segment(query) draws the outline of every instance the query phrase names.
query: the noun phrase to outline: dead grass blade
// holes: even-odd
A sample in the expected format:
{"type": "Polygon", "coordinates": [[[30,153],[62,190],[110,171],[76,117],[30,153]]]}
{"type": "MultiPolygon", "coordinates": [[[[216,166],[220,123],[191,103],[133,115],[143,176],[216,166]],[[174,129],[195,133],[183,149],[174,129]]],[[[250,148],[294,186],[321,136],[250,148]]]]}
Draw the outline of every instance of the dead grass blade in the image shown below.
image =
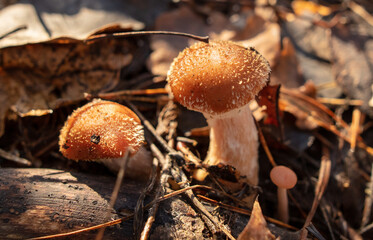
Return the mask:
{"type": "Polygon", "coordinates": [[[86,99],[89,99],[98,98],[110,100],[111,99],[116,99],[122,96],[127,96],[146,95],[153,95],[164,94],[168,94],[167,90],[163,88],[159,88],[155,89],[135,89],[118,91],[114,92],[104,93],[99,93],[95,95],[89,93],[85,93],[84,95],[86,99]]]}
{"type": "MultiPolygon", "coordinates": [[[[110,199],[109,206],[106,213],[106,218],[107,220],[110,216],[111,208],[112,210],[117,199],[119,191],[120,191],[121,184],[125,175],[126,164],[127,164],[129,156],[129,150],[127,150],[124,155],[123,161],[121,163],[119,171],[117,174],[117,176],[113,191],[110,199]]],[[[101,240],[103,238],[106,227],[101,227],[95,239],[97,240],[101,240]]]]}
{"type": "MultiPolygon", "coordinates": [[[[317,124],[317,126],[321,127],[333,133],[345,141],[351,144],[351,136],[345,134],[338,130],[337,126],[342,126],[346,131],[344,132],[349,132],[350,126],[344,121],[336,115],[328,108],[317,100],[307,96],[299,92],[283,88],[282,87],[281,92],[285,97],[279,100],[286,103],[284,104],[294,104],[286,101],[287,96],[303,102],[311,107],[313,107],[315,111],[311,111],[308,109],[298,109],[298,111],[303,112],[303,114],[309,115],[312,117],[312,121],[317,124]],[[325,114],[329,117],[336,122],[336,124],[332,124],[324,120],[317,112],[325,114]]],[[[368,153],[373,156],[373,148],[366,145],[363,141],[359,134],[356,137],[356,146],[357,146],[363,149],[368,153]]]]}
{"type": "MultiPolygon", "coordinates": [[[[206,197],[201,195],[197,195],[197,197],[201,198],[202,200],[231,211],[246,215],[250,216],[251,215],[251,211],[237,207],[233,206],[223,203],[217,201],[206,197]]],[[[268,221],[277,225],[283,227],[293,230],[299,230],[293,226],[290,225],[282,222],[276,219],[270,217],[264,216],[264,218],[268,221]]]]}
{"type": "Polygon", "coordinates": [[[360,230],[361,230],[365,227],[366,227],[370,219],[372,207],[373,199],[373,163],[371,167],[371,172],[370,181],[369,181],[367,190],[365,192],[367,193],[366,196],[364,204],[363,214],[361,224],[360,230]]]}
{"type": "Polygon", "coordinates": [[[359,135],[360,131],[361,120],[363,119],[362,116],[361,111],[357,108],[353,109],[352,120],[350,128],[350,133],[349,131],[350,137],[350,148],[353,153],[355,151],[357,139],[359,135]]]}
{"type": "Polygon", "coordinates": [[[123,32],[115,33],[103,34],[93,35],[87,38],[85,41],[89,43],[90,42],[99,40],[104,39],[113,38],[117,38],[132,37],[136,36],[157,35],[171,35],[175,36],[186,37],[196,40],[208,43],[209,41],[209,37],[207,36],[204,37],[186,33],[181,32],[163,31],[138,31],[134,32],[123,32]]]}
{"type": "Polygon", "coordinates": [[[9,153],[2,149],[0,149],[0,155],[1,157],[10,161],[14,161],[15,162],[26,166],[30,166],[33,164],[30,161],[24,158],[19,157],[9,153]]]}
{"type": "MultiPolygon", "coordinates": [[[[318,179],[315,190],[315,195],[311,209],[308,214],[302,229],[303,232],[305,232],[307,227],[310,225],[313,218],[316,212],[318,206],[324,193],[328,183],[330,175],[331,169],[330,151],[327,147],[323,146],[323,156],[322,156],[318,179]]],[[[304,236],[303,233],[302,236],[304,236]]]]}

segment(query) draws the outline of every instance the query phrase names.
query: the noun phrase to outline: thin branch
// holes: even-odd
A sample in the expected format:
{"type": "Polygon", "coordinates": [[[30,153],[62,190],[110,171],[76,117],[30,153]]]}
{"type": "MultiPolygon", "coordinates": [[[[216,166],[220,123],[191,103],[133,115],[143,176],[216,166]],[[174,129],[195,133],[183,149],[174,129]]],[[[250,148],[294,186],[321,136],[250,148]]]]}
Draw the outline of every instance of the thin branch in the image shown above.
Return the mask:
{"type": "MultiPolygon", "coordinates": [[[[313,218],[316,212],[318,206],[324,193],[329,180],[331,169],[330,151],[327,147],[323,146],[323,156],[322,156],[318,179],[315,190],[315,195],[311,209],[309,212],[302,229],[304,234],[306,232],[306,228],[310,225],[313,218]]],[[[304,236],[306,235],[301,235],[304,236]]]]}
{"type": "MultiPolygon", "coordinates": [[[[251,211],[244,209],[236,207],[220,202],[213,200],[201,195],[196,195],[200,198],[205,201],[213,204],[231,211],[246,215],[250,216],[251,215],[251,211]]],[[[270,222],[280,226],[283,227],[293,230],[298,230],[297,228],[278,220],[270,217],[264,216],[265,219],[270,222]]]]}
{"type": "Polygon", "coordinates": [[[274,160],[273,156],[270,151],[264,136],[261,128],[256,119],[254,117],[254,121],[256,125],[258,132],[259,139],[263,148],[264,149],[267,156],[272,166],[273,167],[277,166],[276,162],[274,160]]]}
{"type": "Polygon", "coordinates": [[[93,94],[87,93],[84,94],[84,97],[89,100],[94,98],[111,99],[115,99],[119,97],[120,96],[125,96],[144,95],[150,95],[167,94],[168,92],[163,88],[159,88],[155,89],[143,89],[123,90],[114,92],[104,93],[93,94]]]}
{"type": "Polygon", "coordinates": [[[17,163],[22,164],[27,166],[31,166],[33,164],[30,161],[24,158],[19,157],[15,155],[9,153],[2,149],[0,149],[0,156],[4,158],[5,159],[16,162],[17,163]]]}
{"type": "MultiPolygon", "coordinates": [[[[119,219],[118,219],[101,224],[70,232],[51,235],[33,238],[30,239],[35,240],[50,239],[54,238],[63,237],[74,235],[80,233],[86,232],[99,229],[105,227],[111,226],[122,223],[134,217],[134,213],[127,216],[119,219]]],[[[155,199],[146,205],[145,204],[144,209],[148,209],[150,207],[154,205],[154,203],[158,203],[168,199],[174,197],[191,190],[194,189],[200,188],[206,190],[214,191],[218,193],[225,194],[220,191],[211,187],[210,187],[203,185],[192,185],[194,186],[187,187],[173,192],[165,195],[159,198],[160,199],[155,199]]]]}
{"type": "MultiPolygon", "coordinates": [[[[151,149],[154,154],[156,159],[160,162],[166,164],[162,164],[161,177],[160,182],[156,190],[156,194],[155,199],[158,199],[164,196],[165,188],[169,175],[168,172],[169,167],[170,167],[168,163],[164,158],[160,151],[156,147],[154,144],[151,144],[151,149]]],[[[148,218],[142,231],[140,236],[140,240],[144,240],[148,239],[152,225],[153,224],[155,220],[155,216],[158,210],[160,202],[154,202],[154,203],[150,209],[148,218]]]]}
{"type": "Polygon", "coordinates": [[[370,180],[368,183],[368,187],[366,193],[366,195],[364,204],[363,215],[360,229],[362,230],[368,223],[370,219],[372,207],[373,199],[373,163],[371,166],[371,173],[370,180]]]}
{"type": "Polygon", "coordinates": [[[137,108],[134,104],[129,101],[125,100],[125,103],[134,111],[148,131],[154,136],[157,141],[162,147],[165,150],[170,154],[175,157],[177,157],[183,159],[182,153],[178,152],[169,146],[167,142],[160,136],[157,133],[155,129],[152,125],[143,115],[137,108]]]}
{"type": "MultiPolygon", "coordinates": [[[[123,158],[121,162],[120,163],[120,168],[118,174],[117,172],[117,176],[113,191],[111,196],[108,209],[105,218],[108,219],[110,215],[111,209],[113,209],[118,196],[118,194],[120,190],[121,184],[125,175],[126,164],[127,164],[129,156],[129,151],[128,149],[125,153],[123,158]]],[[[95,239],[97,240],[101,240],[103,238],[106,226],[102,228],[101,227],[95,239]]]]}
{"type": "Polygon", "coordinates": [[[10,35],[15,33],[21,30],[23,30],[27,29],[27,25],[22,25],[18,27],[0,36],[0,40],[9,36],[10,35]]]}
{"type": "Polygon", "coordinates": [[[114,38],[121,38],[138,36],[151,35],[163,35],[176,36],[185,37],[200,41],[207,43],[209,42],[209,37],[207,36],[199,36],[191,34],[179,32],[167,31],[138,31],[136,32],[124,32],[114,33],[104,34],[94,35],[89,37],[84,41],[89,42],[103,39],[114,38]]]}
{"type": "MultiPolygon", "coordinates": [[[[153,158],[153,165],[152,172],[145,190],[143,190],[137,202],[137,204],[135,210],[134,229],[136,239],[139,239],[139,231],[140,231],[142,227],[144,208],[144,203],[145,197],[149,194],[150,194],[153,189],[157,179],[157,169],[159,164],[159,160],[157,158],[153,158]]],[[[159,186],[157,189],[157,194],[155,198],[155,199],[159,198],[158,191],[159,193],[159,186]]],[[[155,203],[153,207],[151,207],[150,211],[151,212],[154,207],[155,206],[159,204],[160,203],[155,203]]],[[[149,217],[151,214],[149,213],[149,217]]]]}

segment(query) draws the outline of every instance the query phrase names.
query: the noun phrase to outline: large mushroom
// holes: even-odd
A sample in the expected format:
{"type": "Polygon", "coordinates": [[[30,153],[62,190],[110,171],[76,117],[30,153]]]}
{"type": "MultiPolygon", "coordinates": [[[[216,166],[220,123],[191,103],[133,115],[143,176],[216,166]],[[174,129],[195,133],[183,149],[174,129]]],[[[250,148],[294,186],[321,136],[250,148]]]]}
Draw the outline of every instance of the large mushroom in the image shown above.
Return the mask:
{"type": "Polygon", "coordinates": [[[97,161],[104,163],[109,169],[115,172],[119,170],[127,151],[129,151],[130,157],[127,163],[127,167],[126,176],[140,179],[149,175],[152,163],[150,153],[144,148],[144,132],[140,121],[136,114],[126,107],[115,102],[99,100],[93,100],[93,101],[75,110],[68,119],[61,131],[59,139],[60,151],[67,158],[78,161],[80,160],[97,161]]]}
{"type": "MultiPolygon", "coordinates": [[[[214,165],[221,163],[235,167],[241,175],[246,177],[246,182],[253,185],[258,185],[258,138],[256,126],[248,104],[268,82],[270,73],[270,66],[266,59],[253,48],[246,48],[229,41],[211,41],[207,43],[199,42],[184,50],[174,60],[169,70],[167,78],[175,100],[189,109],[203,113],[210,127],[210,144],[205,163],[209,165],[214,165]]],[[[207,174],[200,172],[197,176],[201,181],[207,174]]]]}

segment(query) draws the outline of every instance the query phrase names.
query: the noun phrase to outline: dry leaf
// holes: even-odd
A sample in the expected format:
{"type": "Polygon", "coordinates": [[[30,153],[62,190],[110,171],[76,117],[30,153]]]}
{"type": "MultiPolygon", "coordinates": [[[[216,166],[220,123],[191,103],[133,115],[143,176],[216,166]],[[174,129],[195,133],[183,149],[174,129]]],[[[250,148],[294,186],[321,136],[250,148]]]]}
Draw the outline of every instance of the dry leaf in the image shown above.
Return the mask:
{"type": "MultiPolygon", "coordinates": [[[[192,9],[187,6],[183,6],[175,10],[165,13],[158,17],[155,26],[155,30],[164,30],[185,32],[203,36],[208,35],[212,39],[228,40],[235,41],[246,47],[253,47],[257,50],[273,65],[279,53],[280,47],[280,28],[278,24],[269,22],[258,16],[251,10],[245,14],[240,15],[239,19],[229,18],[218,12],[211,12],[208,19],[205,19],[201,16],[196,14],[192,9]]],[[[166,75],[172,61],[178,54],[178,53],[191,44],[191,40],[179,37],[167,37],[157,36],[152,38],[151,45],[154,51],[151,55],[148,64],[149,69],[155,74],[166,75]]]]}
{"type": "Polygon", "coordinates": [[[316,13],[320,14],[322,16],[326,16],[332,13],[332,8],[315,3],[310,1],[296,0],[291,3],[293,9],[296,15],[303,15],[305,12],[316,13]]]}
{"type": "MultiPolygon", "coordinates": [[[[164,13],[158,17],[155,23],[155,30],[163,30],[183,32],[203,36],[210,35],[214,33],[219,33],[224,30],[229,28],[229,20],[223,15],[217,12],[212,13],[209,17],[209,24],[206,23],[205,19],[201,16],[196,14],[192,9],[187,6],[182,6],[180,8],[164,13]]],[[[155,74],[162,75],[166,75],[172,60],[177,56],[179,52],[190,45],[193,41],[189,39],[182,37],[158,36],[152,36],[151,46],[154,51],[151,55],[147,64],[150,70],[155,74]]]]}
{"type": "MultiPolygon", "coordinates": [[[[139,15],[140,13],[146,16],[145,12],[134,11],[135,6],[142,5],[121,1],[83,0],[74,1],[74,3],[66,1],[50,0],[41,0],[39,1],[26,1],[8,6],[0,12],[0,36],[6,33],[14,30],[22,26],[26,26],[27,28],[16,32],[0,40],[0,47],[13,46],[50,40],[51,38],[68,37],[79,39],[83,39],[94,30],[106,25],[115,23],[120,25],[124,28],[130,27],[137,30],[144,28],[144,24],[136,19],[145,19],[139,15]]],[[[155,11],[153,7],[147,11],[155,11]]]]}
{"type": "MultiPolygon", "coordinates": [[[[339,86],[336,86],[332,70],[332,65],[330,41],[330,29],[316,25],[312,19],[308,18],[296,17],[292,22],[284,22],[283,28],[286,33],[286,36],[290,39],[292,44],[296,50],[296,58],[299,65],[299,69],[303,77],[304,81],[312,80],[318,88],[318,95],[326,97],[339,97],[341,94],[341,90],[339,86]]],[[[274,76],[277,76],[276,71],[274,68],[274,76]]],[[[302,84],[301,80],[299,84],[302,84]]],[[[284,45],[289,43],[284,43],[284,45]]]]}
{"type": "MultiPolygon", "coordinates": [[[[65,101],[75,101],[83,98],[83,92],[89,92],[96,93],[100,91],[109,90],[116,86],[119,80],[120,69],[129,64],[132,60],[133,54],[136,49],[136,45],[132,42],[124,40],[105,40],[87,44],[79,40],[68,38],[60,38],[45,42],[4,48],[0,50],[0,100],[3,103],[0,108],[0,120],[3,125],[7,112],[11,109],[20,115],[31,115],[33,112],[38,114],[45,109],[48,112],[58,107],[65,101]]],[[[4,131],[0,124],[0,137],[4,131]]]]}
{"type": "Polygon", "coordinates": [[[280,104],[279,104],[281,111],[285,111],[290,113],[296,117],[295,125],[300,129],[311,130],[315,129],[321,126],[329,126],[330,128],[334,128],[334,122],[331,116],[326,113],[321,106],[326,107],[321,104],[314,99],[303,94],[299,90],[295,89],[291,90],[290,89],[282,88],[280,94],[280,104]]]}
{"type": "Polygon", "coordinates": [[[272,68],[275,63],[280,53],[280,26],[276,23],[270,22],[257,15],[252,14],[247,17],[245,26],[241,29],[237,29],[234,33],[234,36],[228,40],[236,41],[246,47],[253,47],[265,57],[269,62],[272,68]]]}
{"type": "Polygon", "coordinates": [[[373,105],[369,105],[370,100],[372,99],[373,91],[373,76],[372,72],[373,62],[373,38],[356,32],[352,32],[347,26],[342,25],[338,25],[332,29],[332,35],[331,42],[333,57],[333,71],[336,80],[341,86],[345,94],[352,99],[359,99],[364,101],[362,110],[372,116],[373,116],[373,105]]]}
{"type": "Polygon", "coordinates": [[[267,85],[267,86],[260,91],[258,96],[257,99],[259,105],[262,106],[266,106],[264,111],[268,114],[264,120],[265,124],[271,124],[277,126],[275,127],[279,127],[279,113],[278,104],[280,88],[280,85],[272,86],[267,85]]]}
{"type": "Polygon", "coordinates": [[[273,66],[271,74],[271,84],[280,84],[285,87],[290,88],[296,88],[303,85],[303,79],[300,72],[298,61],[294,47],[289,38],[283,38],[283,47],[279,58],[275,66],[273,66]]]}
{"type": "Polygon", "coordinates": [[[253,208],[250,219],[248,223],[240,234],[237,240],[259,240],[257,239],[266,240],[273,240],[276,238],[275,237],[270,231],[267,227],[267,224],[265,219],[262,213],[258,200],[257,199],[254,203],[253,208]]]}

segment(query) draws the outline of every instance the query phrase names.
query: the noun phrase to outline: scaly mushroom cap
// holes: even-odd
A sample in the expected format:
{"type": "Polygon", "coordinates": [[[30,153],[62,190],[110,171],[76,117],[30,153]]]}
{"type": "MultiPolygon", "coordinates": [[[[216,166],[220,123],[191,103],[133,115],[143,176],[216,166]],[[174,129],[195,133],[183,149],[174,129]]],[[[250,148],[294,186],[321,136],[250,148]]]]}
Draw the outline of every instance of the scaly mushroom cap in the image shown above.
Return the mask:
{"type": "Polygon", "coordinates": [[[273,168],[270,173],[270,178],[271,180],[277,187],[286,189],[290,189],[294,187],[297,182],[297,177],[295,173],[289,168],[285,166],[277,166],[273,168]]]}
{"type": "Polygon", "coordinates": [[[252,48],[248,49],[228,41],[211,41],[208,43],[199,42],[184,50],[174,60],[169,70],[167,78],[173,93],[176,101],[190,109],[212,115],[221,114],[243,106],[249,103],[266,84],[269,78],[270,70],[270,66],[265,58],[252,48]]]}
{"type": "Polygon", "coordinates": [[[93,160],[115,158],[123,157],[130,146],[131,148],[131,154],[135,154],[144,142],[144,135],[142,126],[140,121],[136,114],[126,107],[114,102],[98,100],[93,101],[75,110],[68,119],[61,131],[59,140],[60,150],[63,155],[67,158],[75,160],[93,160]]]}

